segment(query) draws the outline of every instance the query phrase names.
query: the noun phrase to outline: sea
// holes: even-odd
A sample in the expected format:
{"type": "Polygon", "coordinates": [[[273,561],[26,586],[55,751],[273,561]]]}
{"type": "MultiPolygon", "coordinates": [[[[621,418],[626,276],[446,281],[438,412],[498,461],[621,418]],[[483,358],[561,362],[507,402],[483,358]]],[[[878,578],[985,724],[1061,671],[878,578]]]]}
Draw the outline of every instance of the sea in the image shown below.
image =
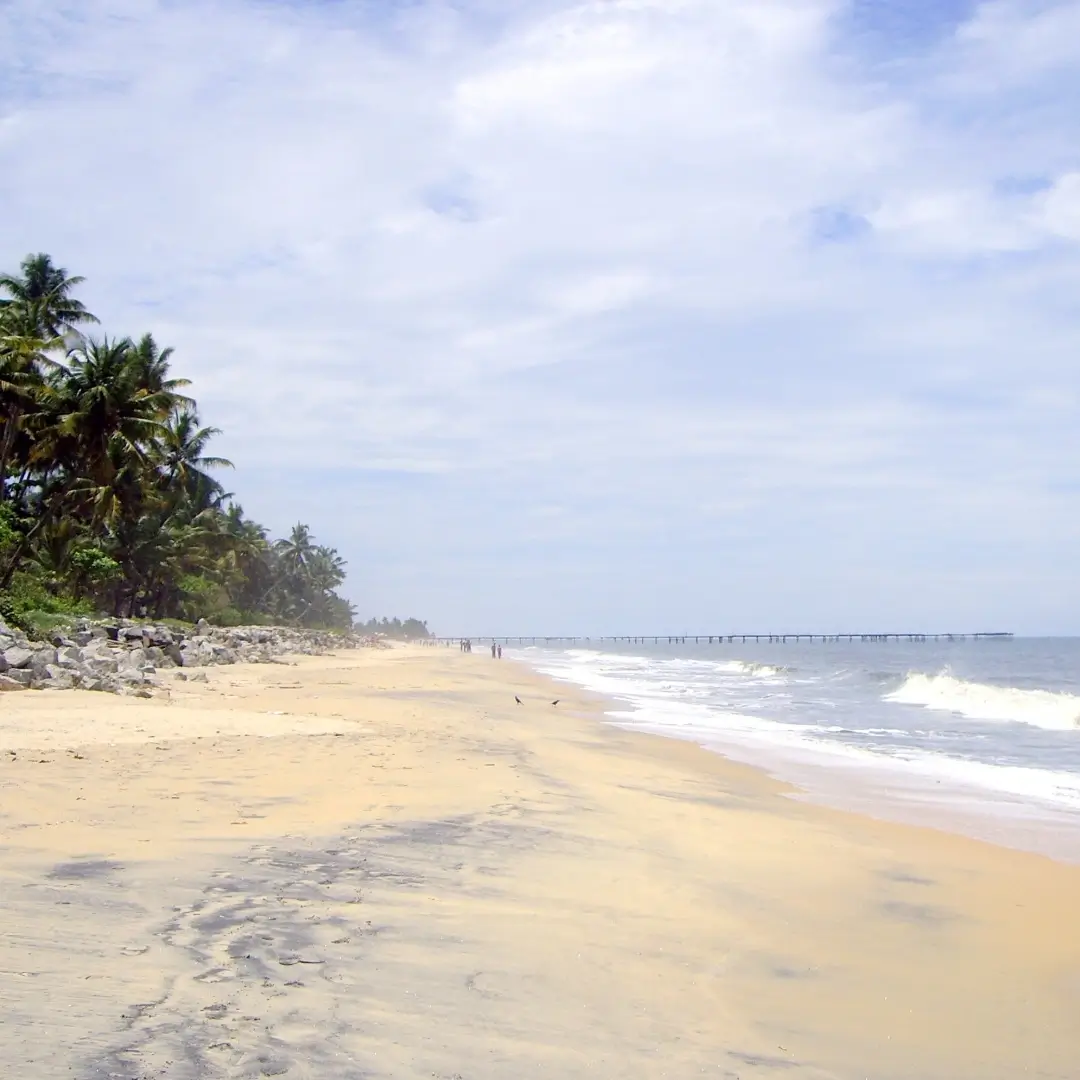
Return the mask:
{"type": "Polygon", "coordinates": [[[542,673],[609,698],[608,722],[620,727],[689,741],[765,770],[797,787],[795,796],[892,820],[944,828],[986,840],[1080,864],[1080,639],[1003,638],[950,641],[628,645],[564,648],[530,647],[506,651],[542,673]]]}

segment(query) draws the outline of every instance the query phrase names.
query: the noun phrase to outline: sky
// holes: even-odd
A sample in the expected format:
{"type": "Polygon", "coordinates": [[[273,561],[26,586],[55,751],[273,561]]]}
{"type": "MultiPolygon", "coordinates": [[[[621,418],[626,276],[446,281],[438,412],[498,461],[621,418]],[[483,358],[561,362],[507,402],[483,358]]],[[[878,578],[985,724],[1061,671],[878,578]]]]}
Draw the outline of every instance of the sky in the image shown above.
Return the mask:
{"type": "Polygon", "coordinates": [[[87,281],[80,295],[112,334],[154,333],[193,382],[204,420],[225,430],[214,448],[237,466],[222,478],[250,515],[279,535],[300,519],[350,563],[346,592],[362,615],[417,616],[444,635],[956,631],[1080,634],[1080,0],[77,0],[0,0],[0,264],[12,271],[27,252],[43,251],[87,281]]]}

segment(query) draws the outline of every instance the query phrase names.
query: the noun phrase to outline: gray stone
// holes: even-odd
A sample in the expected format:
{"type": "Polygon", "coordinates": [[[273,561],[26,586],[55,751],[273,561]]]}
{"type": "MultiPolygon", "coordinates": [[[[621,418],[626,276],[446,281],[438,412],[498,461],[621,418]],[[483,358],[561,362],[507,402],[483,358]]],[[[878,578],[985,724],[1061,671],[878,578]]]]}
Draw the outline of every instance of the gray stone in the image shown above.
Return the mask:
{"type": "Polygon", "coordinates": [[[32,651],[24,647],[14,646],[4,651],[3,656],[9,668],[23,668],[29,665],[34,655],[32,651]]]}
{"type": "Polygon", "coordinates": [[[196,625],[196,633],[200,635],[208,635],[211,631],[211,627],[206,619],[199,619],[196,625]]]}
{"type": "Polygon", "coordinates": [[[38,673],[47,666],[56,664],[58,657],[56,649],[50,646],[40,646],[34,652],[30,663],[32,668],[38,673]]]}
{"type": "Polygon", "coordinates": [[[29,689],[28,683],[22,682],[15,678],[8,677],[7,675],[0,675],[0,692],[16,691],[29,689]]]}
{"type": "Polygon", "coordinates": [[[26,686],[31,684],[34,676],[32,670],[28,668],[11,668],[5,673],[5,677],[19,682],[26,686]]]}
{"type": "Polygon", "coordinates": [[[42,675],[36,675],[35,681],[39,680],[48,684],[47,688],[54,689],[71,689],[75,684],[75,680],[70,671],[56,664],[46,664],[42,675]]]}

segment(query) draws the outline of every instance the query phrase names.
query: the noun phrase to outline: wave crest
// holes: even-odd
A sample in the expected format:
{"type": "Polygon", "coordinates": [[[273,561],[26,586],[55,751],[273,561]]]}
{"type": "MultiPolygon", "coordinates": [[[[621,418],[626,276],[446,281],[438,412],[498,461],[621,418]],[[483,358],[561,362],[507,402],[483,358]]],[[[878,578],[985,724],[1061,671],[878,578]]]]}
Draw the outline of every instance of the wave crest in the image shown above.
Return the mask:
{"type": "Polygon", "coordinates": [[[948,674],[911,673],[899,687],[884,696],[886,701],[922,706],[928,709],[947,711],[977,720],[1022,723],[1050,730],[1077,730],[1080,726],[1080,697],[1068,693],[995,686],[965,681],[948,674]]]}

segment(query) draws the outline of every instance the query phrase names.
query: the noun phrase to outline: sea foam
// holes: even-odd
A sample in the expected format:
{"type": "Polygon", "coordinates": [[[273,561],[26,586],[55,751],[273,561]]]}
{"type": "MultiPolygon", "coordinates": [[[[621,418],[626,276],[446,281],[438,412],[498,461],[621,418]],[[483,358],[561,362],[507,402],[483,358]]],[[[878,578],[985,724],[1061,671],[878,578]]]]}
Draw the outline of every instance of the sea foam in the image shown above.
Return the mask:
{"type": "Polygon", "coordinates": [[[973,720],[1023,723],[1050,730],[1080,730],[1080,697],[1062,692],[997,686],[965,681],[946,673],[937,674],[911,673],[899,687],[884,696],[887,701],[954,713],[973,720]]]}

